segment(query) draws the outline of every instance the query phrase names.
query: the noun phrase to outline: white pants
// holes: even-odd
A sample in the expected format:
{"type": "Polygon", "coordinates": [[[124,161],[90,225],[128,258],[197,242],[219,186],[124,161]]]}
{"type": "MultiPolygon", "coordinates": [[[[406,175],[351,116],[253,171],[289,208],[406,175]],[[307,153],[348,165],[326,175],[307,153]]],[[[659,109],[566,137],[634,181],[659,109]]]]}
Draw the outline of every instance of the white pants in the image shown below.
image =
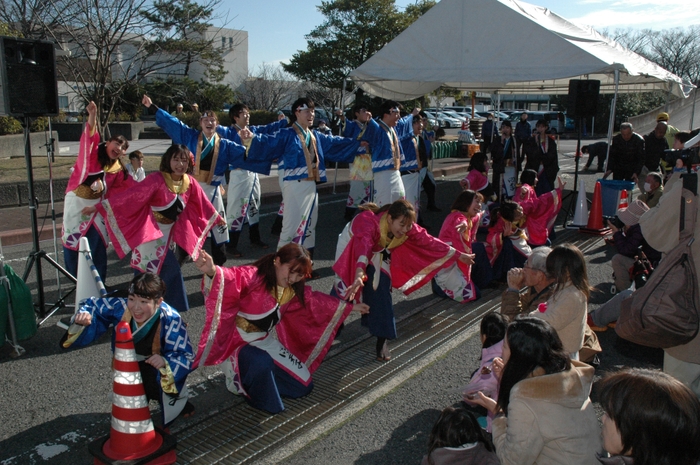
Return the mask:
{"type": "Polygon", "coordinates": [[[226,219],[231,231],[240,231],[247,220],[250,226],[259,223],[259,210],[261,195],[260,182],[257,174],[246,170],[237,169],[230,172],[229,185],[227,196],[227,200],[226,219]]]}
{"type": "Polygon", "coordinates": [[[313,248],[315,244],[315,232],[318,215],[318,199],[315,181],[284,181],[282,191],[284,207],[284,214],[278,249],[289,243],[294,242],[308,248],[313,248]]]}
{"type": "MultiPolygon", "coordinates": [[[[213,206],[222,218],[226,218],[226,213],[221,193],[219,186],[214,186],[201,182],[199,183],[208,199],[212,202],[213,206]]],[[[229,242],[229,234],[227,225],[219,226],[217,225],[212,228],[213,239],[217,245],[229,242]]]]}
{"type": "Polygon", "coordinates": [[[416,172],[414,173],[408,174],[401,177],[405,190],[405,197],[407,201],[413,205],[416,214],[418,214],[420,207],[421,178],[420,172],[416,172]]]}
{"type": "Polygon", "coordinates": [[[392,169],[374,173],[374,202],[380,207],[392,203],[397,200],[405,198],[405,192],[403,183],[399,171],[392,169]]]}
{"type": "Polygon", "coordinates": [[[346,208],[356,208],[365,203],[372,201],[372,181],[351,180],[348,198],[346,204],[346,208]]]}

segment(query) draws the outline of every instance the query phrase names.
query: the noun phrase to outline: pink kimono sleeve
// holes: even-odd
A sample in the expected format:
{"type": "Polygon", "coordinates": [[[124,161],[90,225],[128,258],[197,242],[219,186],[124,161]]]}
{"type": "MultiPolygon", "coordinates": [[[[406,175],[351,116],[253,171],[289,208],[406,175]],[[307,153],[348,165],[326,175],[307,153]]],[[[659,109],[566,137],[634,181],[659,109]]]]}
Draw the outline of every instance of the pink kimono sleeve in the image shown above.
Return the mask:
{"type": "Polygon", "coordinates": [[[355,217],[351,224],[351,228],[352,237],[340,256],[336,261],[332,268],[339,278],[348,286],[355,280],[355,274],[358,267],[365,270],[369,262],[372,258],[373,250],[379,242],[379,228],[378,217],[373,213],[369,211],[364,211],[355,217]]]}
{"type": "Polygon", "coordinates": [[[240,310],[240,304],[241,294],[254,279],[257,271],[256,267],[249,266],[226,268],[218,266],[209,286],[207,277],[203,277],[202,289],[205,299],[206,318],[199,341],[197,353],[193,366],[196,367],[201,363],[206,366],[219,364],[228,358],[238,346],[243,343],[236,326],[235,318],[240,310]]]}
{"type": "Polygon", "coordinates": [[[100,142],[100,134],[96,131],[90,136],[90,127],[86,122],[80,141],[78,156],[72,172],[66,189],[66,193],[74,191],[86,178],[90,174],[99,173],[102,169],[97,158],[97,148],[100,142]]]}
{"type": "Polygon", "coordinates": [[[408,239],[401,245],[392,250],[391,257],[391,270],[392,286],[398,289],[407,295],[420,288],[432,279],[438,271],[451,265],[456,261],[459,255],[455,249],[442,241],[432,236],[423,228],[414,223],[412,227],[407,233],[408,239]]]}
{"type": "Polygon", "coordinates": [[[351,312],[353,305],[349,303],[323,293],[314,291],[306,285],[304,296],[306,306],[302,306],[299,300],[295,299],[285,311],[276,329],[277,335],[280,342],[305,364],[311,373],[317,369],[331,346],[338,328],[351,312]]]}
{"type": "Polygon", "coordinates": [[[154,198],[157,194],[163,183],[162,175],[158,172],[147,176],[141,183],[135,183],[132,188],[111,196],[96,206],[99,213],[104,217],[109,235],[116,252],[122,258],[133,249],[141,244],[160,238],[162,234],[151,212],[151,207],[154,198]]]}
{"type": "Polygon", "coordinates": [[[207,197],[198,182],[190,177],[190,187],[186,195],[186,206],[182,213],[179,215],[172,233],[172,240],[181,247],[192,257],[193,261],[198,259],[204,243],[211,229],[216,225],[226,225],[225,220],[220,216],[207,197]]]}

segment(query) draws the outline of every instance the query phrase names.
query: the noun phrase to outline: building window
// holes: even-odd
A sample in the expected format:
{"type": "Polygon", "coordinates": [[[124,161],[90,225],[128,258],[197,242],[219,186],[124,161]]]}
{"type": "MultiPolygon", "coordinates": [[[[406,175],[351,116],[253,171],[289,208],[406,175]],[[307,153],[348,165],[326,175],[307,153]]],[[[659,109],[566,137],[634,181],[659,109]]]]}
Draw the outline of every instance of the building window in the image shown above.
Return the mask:
{"type": "Polygon", "coordinates": [[[62,110],[68,110],[69,108],[69,100],[67,96],[58,96],[59,109],[62,110]]]}
{"type": "Polygon", "coordinates": [[[233,38],[231,37],[229,37],[229,49],[233,50],[233,38]]]}
{"type": "Polygon", "coordinates": [[[226,38],[224,37],[221,38],[222,42],[222,48],[225,48],[226,44],[226,38]]]}

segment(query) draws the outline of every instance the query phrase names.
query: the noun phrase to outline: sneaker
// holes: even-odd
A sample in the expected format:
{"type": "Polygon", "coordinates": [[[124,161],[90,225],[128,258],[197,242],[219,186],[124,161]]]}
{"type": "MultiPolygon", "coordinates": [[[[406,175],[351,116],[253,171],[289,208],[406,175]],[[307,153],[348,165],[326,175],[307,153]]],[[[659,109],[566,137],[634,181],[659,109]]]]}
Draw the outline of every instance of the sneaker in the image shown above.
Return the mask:
{"type": "Polygon", "coordinates": [[[587,316],[587,323],[590,328],[595,332],[603,332],[607,331],[608,327],[609,326],[600,326],[596,325],[593,321],[590,312],[587,316]]]}

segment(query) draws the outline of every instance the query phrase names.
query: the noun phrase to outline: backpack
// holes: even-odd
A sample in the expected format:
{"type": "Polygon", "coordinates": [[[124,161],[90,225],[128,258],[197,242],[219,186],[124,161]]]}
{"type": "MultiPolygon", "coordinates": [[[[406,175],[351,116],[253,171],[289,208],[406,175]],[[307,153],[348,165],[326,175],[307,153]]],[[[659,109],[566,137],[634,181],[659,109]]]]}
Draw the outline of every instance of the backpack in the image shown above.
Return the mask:
{"type": "Polygon", "coordinates": [[[698,281],[691,249],[698,207],[696,203],[698,197],[692,192],[684,187],[681,198],[679,243],[664,256],[644,286],[622,302],[620,315],[615,330],[620,337],[641,345],[657,348],[669,348],[687,343],[695,338],[700,328],[700,297],[698,289],[698,281]]]}

